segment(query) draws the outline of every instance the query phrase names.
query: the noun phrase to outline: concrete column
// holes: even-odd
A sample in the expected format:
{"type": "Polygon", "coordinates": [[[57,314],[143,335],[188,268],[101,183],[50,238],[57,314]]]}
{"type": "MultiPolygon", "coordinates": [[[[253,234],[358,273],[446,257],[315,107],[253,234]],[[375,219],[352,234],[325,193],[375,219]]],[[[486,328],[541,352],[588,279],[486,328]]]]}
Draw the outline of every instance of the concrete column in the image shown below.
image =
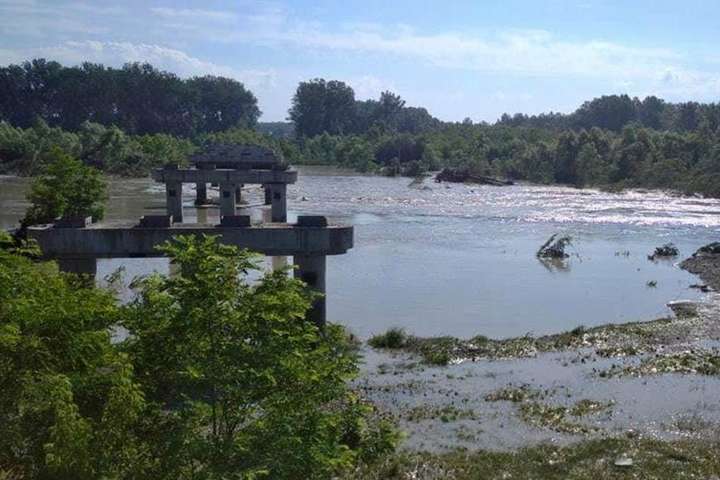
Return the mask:
{"type": "Polygon", "coordinates": [[[183,223],[182,190],[182,182],[168,182],[166,185],[166,200],[167,214],[173,216],[173,222],[178,223],[183,223]]]}
{"type": "Polygon", "coordinates": [[[320,328],[324,327],[326,320],[326,302],[325,298],[326,288],[326,256],[317,256],[295,255],[293,261],[297,267],[294,272],[294,276],[307,284],[310,289],[322,294],[320,298],[316,299],[308,313],[306,318],[312,321],[320,328]]]}
{"type": "Polygon", "coordinates": [[[207,224],[209,223],[208,218],[209,217],[208,212],[209,209],[205,208],[198,208],[197,210],[196,208],[197,216],[197,223],[200,224],[207,224]]]}
{"type": "Polygon", "coordinates": [[[196,183],[196,196],[195,205],[203,205],[207,204],[207,187],[206,183],[196,183]]]}
{"type": "Polygon", "coordinates": [[[94,286],[95,278],[97,271],[97,263],[95,258],[91,257],[76,257],[72,258],[62,257],[57,259],[58,266],[60,271],[74,274],[83,275],[87,281],[87,286],[94,286]]]}
{"type": "Polygon", "coordinates": [[[282,269],[286,267],[288,263],[288,258],[285,256],[272,256],[271,259],[272,269],[273,271],[277,271],[282,269]]]}
{"type": "Polygon", "coordinates": [[[235,198],[236,204],[240,204],[242,201],[242,185],[237,185],[235,191],[235,198]]]}
{"type": "Polygon", "coordinates": [[[176,262],[169,261],[168,268],[168,276],[172,278],[177,277],[181,275],[181,267],[179,263],[174,263],[176,262]]]}
{"type": "Polygon", "coordinates": [[[265,184],[263,185],[264,195],[264,201],[265,205],[271,205],[272,203],[272,192],[269,184],[265,184]]]}
{"type": "Polygon", "coordinates": [[[236,215],[236,196],[235,198],[236,186],[231,183],[221,183],[220,186],[220,216],[232,215],[236,215]]]}
{"type": "Polygon", "coordinates": [[[287,213],[286,190],[286,184],[270,184],[272,195],[271,212],[272,210],[272,222],[287,222],[287,213]]]}

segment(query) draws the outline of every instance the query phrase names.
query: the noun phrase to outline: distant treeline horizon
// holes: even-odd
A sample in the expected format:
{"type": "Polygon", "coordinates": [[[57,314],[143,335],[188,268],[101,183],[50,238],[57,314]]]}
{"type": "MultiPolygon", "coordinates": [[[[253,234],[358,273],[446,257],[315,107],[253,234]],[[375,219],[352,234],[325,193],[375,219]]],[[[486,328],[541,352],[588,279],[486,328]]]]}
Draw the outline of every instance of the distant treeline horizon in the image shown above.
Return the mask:
{"type": "Polygon", "coordinates": [[[47,150],[54,145],[106,172],[124,175],[144,175],[152,168],[168,162],[182,163],[188,155],[209,142],[254,143],[271,147],[290,163],[339,165],[359,170],[412,176],[447,167],[467,170],[475,174],[500,176],[522,181],[616,188],[638,187],[659,188],[720,197],[720,103],[670,103],[651,95],[642,99],[623,94],[601,96],[583,103],[572,114],[504,114],[494,123],[444,122],[432,116],[425,108],[408,106],[399,95],[385,90],[378,99],[356,100],[353,88],[341,81],[316,78],[299,83],[288,112],[289,122],[258,122],[260,112],[256,96],[239,81],[209,75],[184,79],[146,64],[128,64],[118,69],[90,63],[70,67],[40,59],[0,68],[0,172],[32,174],[42,168],[47,150]]]}
{"type": "Polygon", "coordinates": [[[400,96],[388,91],[382,92],[378,100],[356,100],[353,89],[342,81],[318,79],[300,82],[286,121],[258,121],[261,114],[256,96],[240,82],[227,77],[207,75],[183,79],[173,73],[158,69],[147,63],[128,63],[119,69],[89,62],[69,67],[42,58],[0,67],[0,120],[22,128],[30,127],[39,117],[51,126],[76,131],[84,121],[116,126],[131,134],[163,133],[184,136],[233,128],[257,128],[265,133],[311,137],[325,132],[332,135],[364,133],[378,123],[394,115],[393,128],[402,133],[419,133],[458,123],[531,127],[559,130],[600,128],[617,132],[630,123],[657,130],[693,131],[699,129],[715,132],[720,124],[720,103],[704,103],[692,101],[673,103],[651,95],[642,99],[624,94],[603,95],[583,103],[572,113],[549,112],[532,115],[521,113],[504,113],[494,122],[473,122],[468,115],[462,122],[439,120],[422,107],[408,107],[400,96]],[[307,108],[314,96],[323,98],[321,108],[307,108]]]}

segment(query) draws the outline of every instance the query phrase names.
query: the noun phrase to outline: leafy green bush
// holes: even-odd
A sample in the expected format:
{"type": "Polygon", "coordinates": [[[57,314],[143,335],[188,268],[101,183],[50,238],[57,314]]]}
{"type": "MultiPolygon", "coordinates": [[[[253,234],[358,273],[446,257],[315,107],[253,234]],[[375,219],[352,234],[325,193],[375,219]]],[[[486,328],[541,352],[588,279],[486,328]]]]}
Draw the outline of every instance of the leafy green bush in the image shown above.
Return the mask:
{"type": "Polygon", "coordinates": [[[328,479],[389,454],[396,446],[399,436],[393,426],[373,413],[372,407],[358,398],[347,386],[357,369],[356,353],[342,327],[329,325],[324,332],[303,318],[313,299],[301,283],[282,272],[268,273],[253,285],[247,282],[247,271],[257,268],[254,255],[219,243],[213,238],[180,237],[162,249],[179,267],[179,275],[168,277],[156,274],[134,282],[140,296],[132,303],[121,307],[110,291],[90,286],[75,275],[61,274],[53,263],[35,263],[23,255],[31,250],[27,244],[19,246],[4,232],[0,236],[0,470],[27,479],[90,478],[217,479],[223,478],[328,479]],[[113,343],[110,334],[118,325],[128,330],[126,339],[113,343]]]}
{"type": "Polygon", "coordinates": [[[109,292],[93,288],[83,288],[76,277],[60,274],[53,263],[37,264],[6,247],[11,244],[6,237],[0,248],[0,386],[0,468],[16,473],[18,478],[128,478],[143,470],[147,460],[144,450],[136,435],[141,413],[145,408],[145,398],[133,378],[130,360],[111,344],[110,329],[117,321],[119,312],[115,299],[109,292]]]}
{"type": "Polygon", "coordinates": [[[397,349],[403,348],[407,341],[408,337],[404,329],[394,327],[381,334],[375,335],[368,340],[368,344],[374,348],[397,349]]]}
{"type": "Polygon", "coordinates": [[[99,171],[91,167],[86,166],[80,161],[63,152],[57,146],[50,151],[49,162],[41,175],[34,179],[28,198],[32,204],[21,223],[27,225],[52,222],[55,218],[63,216],[70,217],[80,217],[91,216],[96,220],[102,219],[104,212],[104,202],[106,198],[106,184],[99,171]]]}

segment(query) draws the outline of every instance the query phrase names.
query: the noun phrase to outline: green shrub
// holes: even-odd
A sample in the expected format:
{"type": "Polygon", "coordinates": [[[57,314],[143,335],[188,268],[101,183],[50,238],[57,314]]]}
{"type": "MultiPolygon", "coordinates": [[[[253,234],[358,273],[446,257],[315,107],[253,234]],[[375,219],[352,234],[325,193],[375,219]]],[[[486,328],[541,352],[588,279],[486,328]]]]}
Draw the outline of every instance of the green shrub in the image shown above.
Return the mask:
{"type": "Polygon", "coordinates": [[[368,344],[374,348],[395,349],[403,348],[406,344],[408,337],[404,329],[393,327],[386,331],[385,333],[376,335],[372,337],[368,340],[368,344]]]}

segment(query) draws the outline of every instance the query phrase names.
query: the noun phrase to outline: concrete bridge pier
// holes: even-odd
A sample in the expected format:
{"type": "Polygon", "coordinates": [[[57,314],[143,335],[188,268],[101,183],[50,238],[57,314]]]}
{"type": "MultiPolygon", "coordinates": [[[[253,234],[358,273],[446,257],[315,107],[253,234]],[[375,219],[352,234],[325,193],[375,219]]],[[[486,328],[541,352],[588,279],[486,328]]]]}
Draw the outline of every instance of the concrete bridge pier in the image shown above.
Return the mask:
{"type": "Polygon", "coordinates": [[[265,184],[263,185],[264,195],[264,204],[267,205],[271,205],[272,203],[272,192],[269,184],[265,184]]]}
{"type": "Polygon", "coordinates": [[[323,295],[316,299],[313,304],[307,315],[307,319],[312,321],[320,328],[324,327],[326,323],[326,256],[322,255],[296,255],[292,258],[296,268],[293,275],[307,284],[309,288],[323,295]]]}
{"type": "Polygon", "coordinates": [[[60,257],[56,259],[60,271],[82,275],[87,275],[88,285],[93,285],[97,271],[97,262],[95,257],[60,257]]]}
{"type": "Polygon", "coordinates": [[[236,214],[236,185],[231,183],[220,183],[220,216],[231,216],[236,214]]]}
{"type": "Polygon", "coordinates": [[[284,223],[287,222],[287,213],[286,184],[275,183],[273,184],[269,184],[271,192],[271,212],[272,222],[280,222],[284,223]]]}
{"type": "Polygon", "coordinates": [[[196,184],[196,196],[195,205],[203,205],[207,204],[208,197],[207,196],[207,184],[203,182],[196,184]]]}
{"type": "Polygon", "coordinates": [[[172,182],[166,182],[166,202],[167,214],[173,216],[173,223],[183,223],[182,190],[182,182],[178,181],[174,181],[172,182]]]}

